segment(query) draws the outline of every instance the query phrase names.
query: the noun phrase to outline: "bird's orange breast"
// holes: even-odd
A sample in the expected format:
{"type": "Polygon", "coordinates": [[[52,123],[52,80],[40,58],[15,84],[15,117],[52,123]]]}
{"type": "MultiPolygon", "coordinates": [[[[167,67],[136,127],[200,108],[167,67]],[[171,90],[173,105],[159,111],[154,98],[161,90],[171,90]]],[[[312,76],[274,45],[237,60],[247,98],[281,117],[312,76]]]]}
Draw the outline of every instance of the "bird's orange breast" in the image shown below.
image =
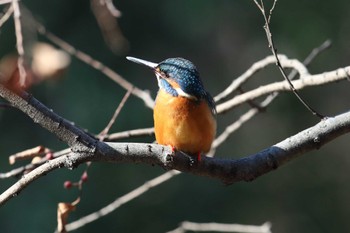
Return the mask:
{"type": "Polygon", "coordinates": [[[159,144],[172,146],[179,150],[192,154],[196,154],[209,151],[216,132],[216,121],[208,105],[205,101],[197,102],[184,97],[174,97],[163,90],[161,88],[158,93],[154,110],[154,123],[156,140],[159,144]]]}

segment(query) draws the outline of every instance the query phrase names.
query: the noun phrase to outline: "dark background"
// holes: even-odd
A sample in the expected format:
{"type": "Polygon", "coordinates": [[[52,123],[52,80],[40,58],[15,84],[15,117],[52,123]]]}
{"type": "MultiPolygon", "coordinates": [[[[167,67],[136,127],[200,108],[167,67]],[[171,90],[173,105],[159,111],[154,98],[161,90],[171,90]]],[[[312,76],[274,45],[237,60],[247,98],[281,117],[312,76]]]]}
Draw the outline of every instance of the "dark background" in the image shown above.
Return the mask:
{"type": "MultiPolygon", "coordinates": [[[[114,54],[106,45],[93,15],[88,1],[50,0],[21,1],[33,15],[56,35],[105,64],[142,89],[149,89],[155,98],[157,87],[154,75],[144,68],[126,60],[125,56],[130,55],[157,62],[169,57],[181,56],[193,61],[199,70],[206,87],[213,95],[217,94],[255,62],[270,54],[263,29],[263,19],[253,1],[206,0],[148,1],[114,1],[123,16],[118,20],[121,29],[130,44],[125,54],[114,54]]],[[[337,139],[317,151],[306,154],[300,158],[250,183],[242,183],[226,186],[216,180],[183,174],[155,188],[138,198],[128,203],[109,215],[82,228],[78,232],[164,232],[175,228],[181,221],[261,224],[270,220],[273,232],[350,232],[349,134],[337,139]]],[[[310,67],[310,73],[320,73],[349,65],[350,18],[348,1],[290,1],[279,1],[273,15],[271,27],[278,51],[293,58],[304,59],[309,52],[327,39],[332,39],[333,46],[317,58],[310,67]]],[[[99,72],[73,57],[71,65],[62,79],[42,83],[30,89],[33,95],[60,115],[93,133],[98,133],[104,128],[126,91],[99,72]]],[[[64,190],[63,185],[64,180],[78,180],[85,165],[74,170],[60,169],[36,181],[0,209],[0,220],[1,232],[52,232],[56,226],[56,207],[58,202],[71,202],[77,197],[77,190],[64,190]]],[[[291,93],[284,93],[268,108],[267,112],[260,114],[236,132],[217,152],[217,157],[238,158],[257,152],[306,128],[316,124],[318,120],[309,113],[291,93]]],[[[152,178],[165,172],[161,168],[142,165],[94,163],[89,171],[89,182],[84,186],[83,197],[76,211],[70,217],[71,221],[97,210],[152,178]]],[[[55,150],[66,148],[57,138],[31,121],[26,115],[14,109],[0,109],[0,172],[13,169],[7,163],[10,154],[42,144],[55,150]]],[[[314,108],[327,115],[334,115],[349,110],[349,82],[342,81],[325,86],[305,89],[302,94],[314,108]]],[[[141,100],[131,96],[113,128],[112,132],[153,126],[152,111],[146,108],[141,100]]],[[[15,38],[12,19],[0,30],[0,56],[15,51],[15,38]]],[[[276,68],[272,65],[243,87],[247,89],[282,79],[276,68]]],[[[218,134],[228,124],[234,121],[249,106],[244,106],[232,112],[218,116],[218,134]]],[[[16,179],[0,180],[1,191],[6,190],[16,179]]],[[[131,141],[152,142],[155,138],[145,137],[131,141]]],[[[46,37],[38,36],[37,40],[46,42],[46,37]]]]}

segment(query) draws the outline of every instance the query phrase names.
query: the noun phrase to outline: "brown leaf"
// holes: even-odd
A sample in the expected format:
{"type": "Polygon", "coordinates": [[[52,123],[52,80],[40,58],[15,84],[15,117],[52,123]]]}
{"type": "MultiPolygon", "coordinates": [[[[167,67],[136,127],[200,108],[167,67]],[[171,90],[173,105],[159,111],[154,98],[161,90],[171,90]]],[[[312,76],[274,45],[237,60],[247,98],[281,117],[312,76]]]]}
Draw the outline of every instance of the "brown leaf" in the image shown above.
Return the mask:
{"type": "Polygon", "coordinates": [[[66,224],[67,224],[67,220],[70,212],[74,211],[76,209],[76,205],[80,202],[80,197],[78,197],[74,202],[70,203],[62,203],[64,202],[58,203],[57,214],[57,231],[61,233],[67,232],[65,228],[66,224]]]}

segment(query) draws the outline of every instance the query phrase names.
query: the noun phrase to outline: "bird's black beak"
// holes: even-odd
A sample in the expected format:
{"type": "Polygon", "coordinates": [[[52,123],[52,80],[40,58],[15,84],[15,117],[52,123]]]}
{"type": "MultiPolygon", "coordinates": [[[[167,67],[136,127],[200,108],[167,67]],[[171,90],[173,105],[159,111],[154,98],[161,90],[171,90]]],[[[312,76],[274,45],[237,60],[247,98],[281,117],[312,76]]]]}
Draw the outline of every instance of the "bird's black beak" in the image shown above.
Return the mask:
{"type": "Polygon", "coordinates": [[[128,59],[128,60],[139,64],[144,65],[154,70],[158,65],[158,63],[155,63],[141,59],[129,56],[127,56],[126,59],[128,59]]]}

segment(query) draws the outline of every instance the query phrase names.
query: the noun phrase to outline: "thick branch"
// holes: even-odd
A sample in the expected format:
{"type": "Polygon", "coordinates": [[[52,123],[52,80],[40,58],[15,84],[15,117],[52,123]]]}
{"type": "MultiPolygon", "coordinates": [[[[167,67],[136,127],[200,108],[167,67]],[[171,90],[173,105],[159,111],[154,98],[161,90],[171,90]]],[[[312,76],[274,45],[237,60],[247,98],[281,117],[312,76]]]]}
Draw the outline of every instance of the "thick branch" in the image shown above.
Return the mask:
{"type": "MultiPolygon", "coordinates": [[[[291,160],[296,158],[301,155],[312,150],[316,150],[328,142],[346,133],[350,133],[350,111],[340,115],[323,120],[314,126],[309,128],[274,145],[256,154],[236,160],[231,159],[213,158],[206,157],[202,159],[200,163],[194,162],[190,157],[178,152],[175,156],[169,156],[169,152],[166,147],[155,145],[147,145],[149,148],[149,153],[153,152],[155,157],[154,159],[139,153],[140,159],[136,159],[134,154],[129,151],[129,155],[126,156],[126,160],[131,161],[128,157],[132,156],[134,161],[153,163],[164,163],[161,165],[169,169],[175,169],[180,171],[219,179],[226,183],[231,184],[240,181],[250,181],[264,174],[276,169],[291,160]],[[155,153],[156,150],[162,152],[162,154],[155,153]]],[[[125,144],[117,143],[107,143],[121,154],[125,154],[125,144]]],[[[117,162],[124,161],[116,154],[112,154],[100,159],[110,162],[117,162]]],[[[140,149],[145,147],[145,145],[139,144],[128,144],[126,145],[140,146],[140,149]]]]}
{"type": "Polygon", "coordinates": [[[64,166],[74,167],[83,162],[88,160],[118,163],[122,162],[155,164],[163,167],[167,169],[173,169],[198,175],[219,179],[228,184],[240,181],[250,181],[264,174],[274,170],[280,166],[308,151],[319,149],[323,145],[332,140],[346,133],[350,132],[350,111],[343,114],[322,121],[316,125],[307,129],[256,154],[236,160],[204,157],[200,163],[194,162],[192,158],[178,151],[175,156],[171,155],[171,148],[153,144],[131,143],[108,143],[109,148],[114,148],[106,153],[106,147],[97,147],[94,155],[92,156],[83,152],[75,153],[52,160],[35,169],[21,178],[18,182],[11,187],[0,196],[0,203],[2,204],[14,196],[31,182],[43,175],[57,168],[64,166]]]}

